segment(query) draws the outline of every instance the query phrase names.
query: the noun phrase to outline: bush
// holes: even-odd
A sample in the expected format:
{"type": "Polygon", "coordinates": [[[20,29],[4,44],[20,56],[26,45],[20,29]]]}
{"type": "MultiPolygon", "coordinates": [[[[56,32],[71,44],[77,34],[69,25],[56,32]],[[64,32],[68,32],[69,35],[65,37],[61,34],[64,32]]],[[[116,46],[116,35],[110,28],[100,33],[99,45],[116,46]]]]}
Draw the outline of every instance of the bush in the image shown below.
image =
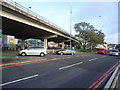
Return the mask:
{"type": "Polygon", "coordinates": [[[85,52],[97,52],[98,49],[76,49],[77,54],[78,53],[85,52]]]}

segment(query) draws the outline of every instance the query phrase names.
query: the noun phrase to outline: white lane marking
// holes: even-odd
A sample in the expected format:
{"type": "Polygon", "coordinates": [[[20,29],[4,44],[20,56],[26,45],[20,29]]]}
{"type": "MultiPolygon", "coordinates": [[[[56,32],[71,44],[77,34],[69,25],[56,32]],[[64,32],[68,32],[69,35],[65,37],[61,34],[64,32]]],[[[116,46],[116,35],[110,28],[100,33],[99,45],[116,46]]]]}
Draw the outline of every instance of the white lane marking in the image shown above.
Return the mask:
{"type": "Polygon", "coordinates": [[[89,61],[93,61],[99,58],[92,58],[94,59],[90,59],[89,61]]]}
{"type": "Polygon", "coordinates": [[[39,76],[37,73],[36,75],[34,75],[20,79],[12,81],[6,83],[0,84],[0,86],[3,86],[14,83],[25,80],[39,76]]]}
{"type": "Polygon", "coordinates": [[[82,64],[84,62],[80,62],[78,63],[66,66],[59,68],[59,70],[71,67],[77,65],[82,64]]]}
{"type": "Polygon", "coordinates": [[[83,56],[89,56],[87,55],[80,55],[83,56]]]}
{"type": "Polygon", "coordinates": [[[68,58],[72,58],[70,57],[65,57],[68,58]]]}
{"type": "Polygon", "coordinates": [[[107,56],[104,56],[100,58],[105,58],[107,56]]]}
{"type": "Polygon", "coordinates": [[[58,60],[55,58],[53,59],[51,60],[58,60]]]}

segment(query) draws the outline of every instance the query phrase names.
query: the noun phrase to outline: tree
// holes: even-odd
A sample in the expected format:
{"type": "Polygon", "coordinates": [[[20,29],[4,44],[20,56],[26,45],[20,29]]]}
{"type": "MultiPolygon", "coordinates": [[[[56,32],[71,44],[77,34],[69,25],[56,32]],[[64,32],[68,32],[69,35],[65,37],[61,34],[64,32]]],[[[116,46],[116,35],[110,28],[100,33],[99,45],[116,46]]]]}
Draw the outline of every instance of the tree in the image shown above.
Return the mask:
{"type": "Polygon", "coordinates": [[[87,31],[90,27],[91,28],[89,24],[90,23],[82,22],[80,23],[75,24],[74,29],[75,27],[75,31],[79,34],[74,35],[77,37],[79,37],[79,39],[81,39],[85,50],[88,39],[87,31]]]}
{"type": "Polygon", "coordinates": [[[104,33],[100,30],[95,29],[92,24],[91,26],[90,23],[82,22],[80,23],[78,23],[74,25],[75,30],[77,34],[75,36],[79,38],[77,39],[80,39],[82,41],[84,49],[86,49],[86,46],[87,44],[92,47],[92,46],[96,46],[94,45],[104,43],[104,37],[105,37],[104,33]]]}

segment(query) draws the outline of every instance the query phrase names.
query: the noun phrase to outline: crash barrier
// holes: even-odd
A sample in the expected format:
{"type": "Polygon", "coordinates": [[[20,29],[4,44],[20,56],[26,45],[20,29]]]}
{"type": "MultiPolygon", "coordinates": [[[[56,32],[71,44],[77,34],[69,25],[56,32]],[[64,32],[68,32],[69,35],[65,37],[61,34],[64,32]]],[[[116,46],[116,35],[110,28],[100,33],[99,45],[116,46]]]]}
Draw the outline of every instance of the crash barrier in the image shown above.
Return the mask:
{"type": "Polygon", "coordinates": [[[98,89],[98,88],[102,90],[106,90],[107,87],[107,90],[109,90],[109,88],[114,88],[115,88],[117,80],[119,80],[117,78],[118,76],[118,74],[117,74],[119,70],[119,64],[120,62],[117,63],[113,66],[105,73],[97,80],[91,85],[86,89],[89,90],[94,90],[98,89]],[[114,80],[116,81],[114,82],[112,81],[114,80]],[[111,78],[112,78],[112,79],[111,80],[111,78]],[[114,84],[114,87],[113,85],[114,84]],[[112,84],[112,87],[111,86],[112,84]],[[115,79],[115,78],[116,78],[116,79],[115,79]]]}
{"type": "Polygon", "coordinates": [[[106,90],[106,88],[110,90],[116,89],[120,89],[120,84],[119,86],[120,82],[119,80],[120,76],[120,62],[119,60],[119,64],[116,69],[113,73],[112,75],[104,87],[104,90],[106,90]]]}

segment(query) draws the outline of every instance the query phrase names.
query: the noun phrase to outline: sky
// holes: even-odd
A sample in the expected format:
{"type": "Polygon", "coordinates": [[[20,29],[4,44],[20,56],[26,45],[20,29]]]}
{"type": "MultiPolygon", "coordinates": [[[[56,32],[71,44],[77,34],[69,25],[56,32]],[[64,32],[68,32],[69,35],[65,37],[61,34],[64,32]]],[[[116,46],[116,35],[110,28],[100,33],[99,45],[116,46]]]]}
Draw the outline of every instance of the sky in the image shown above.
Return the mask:
{"type": "Polygon", "coordinates": [[[72,31],[72,35],[75,35],[76,32],[75,31],[74,26],[76,23],[85,22],[89,23],[95,27],[97,29],[102,30],[106,37],[105,38],[105,42],[109,43],[110,44],[117,44],[118,42],[118,2],[114,0],[108,2],[108,0],[106,2],[98,0],[97,2],[94,0],[90,1],[86,1],[72,0],[65,1],[61,0],[57,1],[53,0],[52,1],[46,0],[44,2],[40,0],[28,0],[24,1],[18,0],[13,0],[26,7],[26,8],[31,7],[31,10],[35,12],[40,15],[49,20],[58,26],[59,26],[65,30],[66,32],[70,33],[70,16],[71,6],[72,8],[72,26],[71,24],[72,31]],[[102,17],[99,17],[100,16],[102,17]]]}

